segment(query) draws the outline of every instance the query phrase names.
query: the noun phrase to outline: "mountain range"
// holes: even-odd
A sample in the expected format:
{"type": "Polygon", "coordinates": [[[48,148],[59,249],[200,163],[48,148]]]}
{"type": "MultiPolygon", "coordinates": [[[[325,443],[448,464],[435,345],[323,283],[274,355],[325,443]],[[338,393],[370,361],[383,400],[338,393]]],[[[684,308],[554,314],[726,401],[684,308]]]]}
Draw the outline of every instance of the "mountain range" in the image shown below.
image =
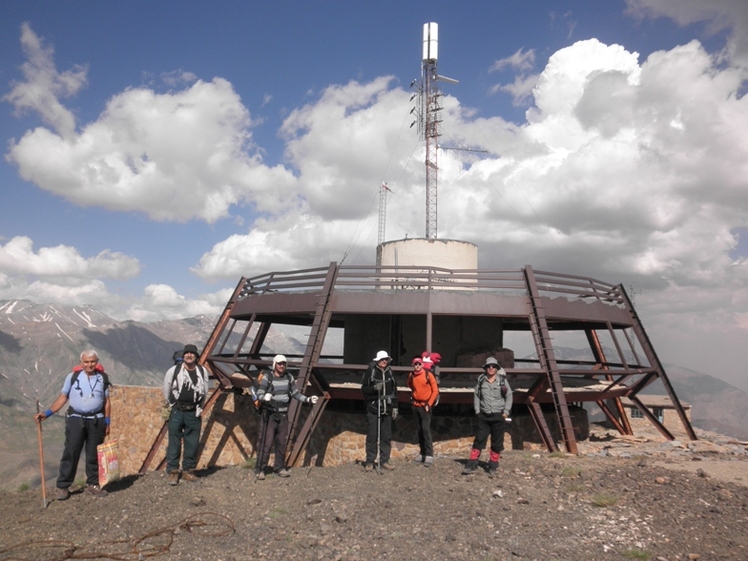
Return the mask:
{"type": "MultiPolygon", "coordinates": [[[[91,347],[95,350],[114,384],[160,387],[164,373],[172,364],[172,354],[190,342],[202,348],[212,331],[217,318],[202,316],[178,320],[146,323],[116,320],[91,307],[83,306],[67,307],[46,305],[24,300],[0,300],[0,453],[0,488],[8,488],[9,482],[17,482],[24,470],[21,466],[38,466],[35,426],[31,417],[35,411],[37,398],[45,409],[59,393],[65,376],[79,361],[80,352],[91,347]]],[[[693,426],[737,438],[748,439],[748,394],[716,377],[674,365],[664,365],[678,398],[692,405],[693,426]]],[[[302,352],[305,345],[292,335],[271,330],[267,345],[271,352],[302,352]]],[[[50,467],[54,472],[62,437],[61,418],[44,425],[49,434],[44,439],[56,438],[52,446],[50,467]]],[[[589,359],[586,350],[557,348],[558,358],[589,359]]]]}

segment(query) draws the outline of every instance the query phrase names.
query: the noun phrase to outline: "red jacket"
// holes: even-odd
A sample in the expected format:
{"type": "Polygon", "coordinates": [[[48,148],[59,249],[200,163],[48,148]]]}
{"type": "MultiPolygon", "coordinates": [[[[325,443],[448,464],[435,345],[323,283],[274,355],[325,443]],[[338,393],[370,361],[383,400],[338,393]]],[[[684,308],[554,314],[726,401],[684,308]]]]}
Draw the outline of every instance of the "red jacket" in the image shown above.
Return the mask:
{"type": "Polygon", "coordinates": [[[412,405],[419,407],[427,406],[432,407],[438,396],[439,390],[433,373],[423,368],[420,373],[411,372],[408,377],[407,385],[412,391],[412,405]]]}

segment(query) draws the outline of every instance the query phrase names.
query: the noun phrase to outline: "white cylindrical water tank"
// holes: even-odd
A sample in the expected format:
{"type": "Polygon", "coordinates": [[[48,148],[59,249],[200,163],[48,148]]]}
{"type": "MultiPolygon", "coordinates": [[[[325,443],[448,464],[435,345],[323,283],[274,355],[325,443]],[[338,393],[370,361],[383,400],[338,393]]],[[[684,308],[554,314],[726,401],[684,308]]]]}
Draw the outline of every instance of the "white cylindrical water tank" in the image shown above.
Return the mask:
{"type": "Polygon", "coordinates": [[[378,259],[380,266],[392,267],[403,266],[414,266],[437,267],[451,269],[463,269],[474,270],[478,268],[478,254],[476,245],[465,241],[421,238],[387,241],[379,245],[378,252],[382,259],[378,259]]]}

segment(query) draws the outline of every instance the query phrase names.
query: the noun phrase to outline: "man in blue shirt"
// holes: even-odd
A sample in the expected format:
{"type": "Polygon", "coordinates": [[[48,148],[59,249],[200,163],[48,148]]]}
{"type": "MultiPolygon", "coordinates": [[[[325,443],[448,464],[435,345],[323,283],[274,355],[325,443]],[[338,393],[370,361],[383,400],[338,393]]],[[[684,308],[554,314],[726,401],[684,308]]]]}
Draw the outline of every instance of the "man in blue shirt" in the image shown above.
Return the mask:
{"type": "Polygon", "coordinates": [[[85,446],[86,458],[85,464],[87,491],[95,497],[105,497],[108,493],[99,487],[97,447],[109,435],[111,407],[108,378],[98,363],[99,359],[96,352],[92,350],[85,350],[80,356],[82,370],[71,372],[66,376],[61,393],[46,412],[35,414],[36,422],[41,422],[58,411],[69,401],[66,418],[65,443],[57,481],[57,500],[66,500],[70,495],[69,489],[74,481],[81,453],[85,446]]]}

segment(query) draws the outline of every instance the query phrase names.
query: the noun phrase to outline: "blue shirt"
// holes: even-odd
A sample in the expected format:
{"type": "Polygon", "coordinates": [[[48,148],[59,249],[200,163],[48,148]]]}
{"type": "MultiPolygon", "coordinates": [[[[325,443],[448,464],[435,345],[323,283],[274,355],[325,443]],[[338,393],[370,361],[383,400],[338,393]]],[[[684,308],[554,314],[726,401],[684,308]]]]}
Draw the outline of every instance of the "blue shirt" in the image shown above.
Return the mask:
{"type": "Polygon", "coordinates": [[[97,413],[96,417],[104,417],[103,411],[106,398],[109,397],[109,387],[105,388],[105,382],[103,376],[98,373],[89,377],[85,372],[81,371],[71,388],[71,381],[73,376],[72,372],[66,376],[62,390],[62,393],[68,398],[70,407],[76,411],[72,415],[84,415],[97,413]]]}

